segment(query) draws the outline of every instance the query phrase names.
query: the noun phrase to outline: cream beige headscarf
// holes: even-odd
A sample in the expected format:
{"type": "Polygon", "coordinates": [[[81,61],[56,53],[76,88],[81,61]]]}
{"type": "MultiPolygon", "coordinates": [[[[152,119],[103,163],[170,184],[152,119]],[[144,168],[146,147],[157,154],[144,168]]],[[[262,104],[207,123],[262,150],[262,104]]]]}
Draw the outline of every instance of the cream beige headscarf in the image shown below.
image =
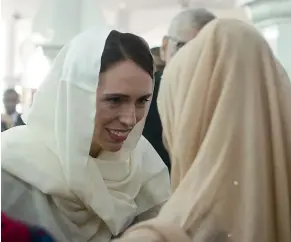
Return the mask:
{"type": "Polygon", "coordinates": [[[172,182],[175,193],[163,208],[157,219],[137,226],[127,233],[122,241],[171,241],[218,242],[287,242],[291,240],[291,85],[285,72],[274,56],[267,43],[253,27],[236,20],[216,20],[205,27],[197,37],[183,48],[166,67],[161,85],[158,103],[166,141],[172,160],[172,182]],[[184,233],[184,238],[176,239],[184,233]]]}

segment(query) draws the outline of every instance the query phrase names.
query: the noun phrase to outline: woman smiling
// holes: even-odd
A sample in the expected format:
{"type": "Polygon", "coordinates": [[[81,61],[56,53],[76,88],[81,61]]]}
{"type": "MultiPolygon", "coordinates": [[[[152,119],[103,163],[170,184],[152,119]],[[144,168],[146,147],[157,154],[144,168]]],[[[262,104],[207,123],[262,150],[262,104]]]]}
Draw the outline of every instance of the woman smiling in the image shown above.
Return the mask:
{"type": "Polygon", "coordinates": [[[149,143],[141,135],[149,107],[153,88],[153,60],[147,45],[139,36],[100,29],[93,29],[73,39],[58,55],[47,78],[37,92],[30,112],[24,115],[25,126],[11,129],[2,135],[2,208],[7,215],[44,228],[48,231],[59,241],[91,241],[106,242],[123,232],[135,220],[147,219],[156,215],[162,203],[166,201],[170,194],[168,170],[161,159],[149,143]]]}

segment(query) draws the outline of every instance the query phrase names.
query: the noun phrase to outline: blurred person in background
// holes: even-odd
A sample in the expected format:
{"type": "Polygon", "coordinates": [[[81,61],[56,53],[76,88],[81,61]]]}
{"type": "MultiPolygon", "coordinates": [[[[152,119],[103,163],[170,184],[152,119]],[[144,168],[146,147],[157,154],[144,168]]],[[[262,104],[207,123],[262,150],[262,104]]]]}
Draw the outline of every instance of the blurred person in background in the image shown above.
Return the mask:
{"type": "Polygon", "coordinates": [[[179,13],[172,21],[169,27],[167,35],[163,38],[161,50],[161,57],[163,61],[167,64],[171,59],[178,51],[182,47],[191,40],[197,36],[197,35],[203,27],[216,18],[214,14],[203,8],[198,8],[196,9],[188,9],[179,13]]]}
{"type": "Polygon", "coordinates": [[[161,53],[160,47],[153,47],[155,48],[151,48],[151,52],[154,60],[154,62],[156,69],[157,72],[162,72],[165,66],[165,62],[162,60],[160,55],[161,53]]]}
{"type": "Polygon", "coordinates": [[[3,102],[5,110],[5,114],[1,114],[1,132],[2,132],[10,128],[21,125],[25,125],[24,124],[21,118],[21,114],[19,114],[16,110],[16,106],[19,104],[20,100],[19,94],[13,89],[7,89],[4,93],[3,98],[3,102]]]}
{"type": "Polygon", "coordinates": [[[291,241],[291,87],[291,83],[285,71],[274,55],[268,43],[255,27],[238,20],[221,19],[214,21],[205,27],[198,36],[179,51],[165,69],[158,99],[158,106],[164,130],[164,137],[169,152],[172,158],[172,166],[171,183],[174,193],[155,219],[137,225],[128,231],[119,242],[284,242],[291,241]]]}
{"type": "Polygon", "coordinates": [[[68,242],[107,242],[119,235],[133,223],[155,217],[164,203],[170,196],[169,174],[166,166],[149,142],[141,135],[152,97],[154,82],[154,67],[152,55],[146,42],[138,36],[128,33],[122,33],[101,28],[94,28],[76,37],[66,45],[57,56],[47,77],[36,92],[31,109],[22,117],[27,125],[13,128],[3,133],[1,145],[2,184],[1,209],[10,217],[21,220],[29,224],[35,224],[45,229],[55,237],[57,241],[68,242]]]}
{"type": "MultiPolygon", "coordinates": [[[[168,33],[163,39],[162,48],[161,46],[160,51],[159,58],[161,58],[162,63],[168,63],[173,56],[177,53],[180,48],[184,46],[187,42],[196,37],[199,32],[206,24],[215,19],[215,15],[203,8],[197,9],[190,9],[180,12],[172,21],[169,28],[168,33]]],[[[162,139],[162,127],[159,115],[157,109],[157,104],[156,102],[162,75],[163,73],[163,68],[156,68],[158,69],[155,75],[155,84],[153,97],[152,102],[146,122],[144,129],[143,134],[153,146],[159,154],[167,166],[170,172],[171,170],[171,166],[170,159],[168,153],[165,148],[162,139]]],[[[156,51],[153,55],[157,55],[156,51]]]]}

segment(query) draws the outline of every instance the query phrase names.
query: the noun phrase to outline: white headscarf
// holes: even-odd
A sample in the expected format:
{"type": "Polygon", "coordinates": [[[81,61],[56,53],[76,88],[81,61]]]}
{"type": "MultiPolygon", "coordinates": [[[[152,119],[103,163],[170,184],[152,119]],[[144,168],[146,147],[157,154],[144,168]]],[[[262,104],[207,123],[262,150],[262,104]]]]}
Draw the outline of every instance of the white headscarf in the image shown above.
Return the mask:
{"type": "Polygon", "coordinates": [[[169,195],[169,180],[167,175],[166,168],[160,158],[148,142],[141,136],[144,124],[144,119],[137,124],[119,152],[113,153],[103,151],[96,160],[88,156],[93,133],[96,108],[96,90],[98,83],[101,57],[106,39],[110,31],[106,29],[100,30],[93,29],[78,36],[62,49],[56,59],[48,76],[37,92],[31,109],[23,118],[27,126],[15,128],[5,133],[2,137],[2,168],[42,191],[43,193],[52,195],[57,206],[67,218],[77,226],[85,237],[91,238],[97,233],[101,218],[114,236],[120,233],[132,220],[135,216],[165,201],[169,195]],[[148,194],[146,190],[155,188],[154,194],[148,194]],[[151,185],[151,179],[155,183],[151,185]]]}

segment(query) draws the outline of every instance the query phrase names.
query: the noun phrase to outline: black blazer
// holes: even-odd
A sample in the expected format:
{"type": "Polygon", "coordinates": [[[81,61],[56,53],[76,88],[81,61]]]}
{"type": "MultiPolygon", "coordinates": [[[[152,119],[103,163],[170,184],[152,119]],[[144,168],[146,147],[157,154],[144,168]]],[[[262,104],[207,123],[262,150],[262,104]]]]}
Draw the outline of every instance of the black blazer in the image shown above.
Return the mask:
{"type": "Polygon", "coordinates": [[[171,167],[170,159],[168,153],[163,144],[162,137],[162,126],[157,106],[157,98],[159,90],[162,73],[161,71],[157,71],[155,75],[155,86],[154,90],[151,104],[143,132],[143,136],[150,142],[162,159],[168,168],[170,173],[171,167]]]}
{"type": "MultiPolygon", "coordinates": [[[[14,126],[18,126],[25,125],[25,124],[21,118],[21,114],[19,114],[18,113],[16,122],[14,126]]],[[[8,129],[6,125],[6,123],[1,121],[1,132],[6,131],[8,129]]]]}

